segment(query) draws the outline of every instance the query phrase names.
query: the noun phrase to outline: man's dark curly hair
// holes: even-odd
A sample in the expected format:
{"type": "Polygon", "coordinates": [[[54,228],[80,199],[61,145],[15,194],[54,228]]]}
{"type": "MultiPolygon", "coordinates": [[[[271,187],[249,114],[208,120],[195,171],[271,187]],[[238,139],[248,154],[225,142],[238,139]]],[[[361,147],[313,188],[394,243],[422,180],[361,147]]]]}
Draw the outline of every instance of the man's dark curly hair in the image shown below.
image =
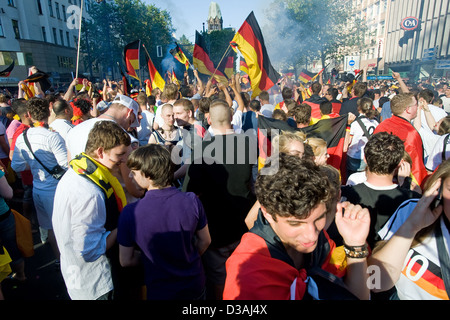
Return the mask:
{"type": "Polygon", "coordinates": [[[387,175],[393,173],[400,163],[405,153],[405,149],[403,141],[395,135],[385,132],[381,132],[371,136],[364,149],[364,153],[368,168],[371,172],[382,175],[387,175]]]}
{"type": "Polygon", "coordinates": [[[83,114],[88,114],[90,111],[92,107],[92,103],[85,99],[82,99],[78,98],[74,103],[74,105],[80,109],[83,114]]]}
{"type": "Polygon", "coordinates": [[[285,217],[289,217],[293,216],[299,219],[306,219],[314,208],[321,203],[327,204],[333,196],[332,187],[327,177],[319,167],[312,162],[307,160],[303,160],[295,156],[280,153],[278,159],[272,159],[265,164],[266,172],[278,167],[278,171],[271,175],[266,175],[260,174],[257,178],[255,186],[255,190],[257,198],[260,203],[273,218],[276,222],[276,216],[285,217]]]}
{"type": "Polygon", "coordinates": [[[49,103],[48,100],[34,97],[27,101],[27,110],[30,114],[31,117],[36,121],[42,121],[48,118],[50,115],[49,103]]]}

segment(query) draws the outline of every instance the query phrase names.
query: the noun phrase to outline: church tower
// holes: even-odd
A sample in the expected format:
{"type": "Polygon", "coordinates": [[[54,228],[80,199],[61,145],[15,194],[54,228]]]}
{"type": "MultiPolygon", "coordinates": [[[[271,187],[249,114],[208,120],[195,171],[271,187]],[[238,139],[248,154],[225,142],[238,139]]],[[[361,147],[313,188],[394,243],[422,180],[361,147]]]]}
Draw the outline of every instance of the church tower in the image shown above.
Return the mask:
{"type": "Polygon", "coordinates": [[[208,20],[207,19],[208,26],[208,30],[209,32],[223,29],[223,21],[222,16],[219,5],[215,2],[211,2],[209,9],[208,20]]]}

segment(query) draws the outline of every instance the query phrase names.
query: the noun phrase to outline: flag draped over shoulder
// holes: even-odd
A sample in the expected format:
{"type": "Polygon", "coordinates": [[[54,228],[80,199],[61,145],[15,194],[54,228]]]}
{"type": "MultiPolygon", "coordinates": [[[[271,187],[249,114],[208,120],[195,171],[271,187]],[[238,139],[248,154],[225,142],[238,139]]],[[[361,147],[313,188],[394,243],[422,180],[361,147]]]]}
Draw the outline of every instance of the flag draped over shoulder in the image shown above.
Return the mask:
{"type": "Polygon", "coordinates": [[[186,70],[188,70],[190,65],[189,61],[185,55],[182,50],[176,42],[175,41],[176,46],[174,49],[170,50],[170,52],[174,57],[178,61],[186,66],[186,70]]]}
{"type": "Polygon", "coordinates": [[[202,35],[196,30],[196,37],[194,49],[193,60],[194,67],[199,71],[197,72],[207,75],[212,76],[214,73],[214,78],[221,83],[228,84],[228,80],[224,74],[220,70],[216,70],[214,65],[209,56],[209,53],[207,49],[206,43],[202,35]]]}
{"type": "Polygon", "coordinates": [[[11,65],[7,68],[4,70],[0,72],[0,77],[9,77],[11,73],[14,68],[15,64],[14,60],[11,65]]]}
{"type": "Polygon", "coordinates": [[[259,160],[259,165],[260,169],[264,165],[265,161],[271,154],[272,147],[270,142],[272,138],[273,131],[274,129],[277,135],[284,131],[290,132],[301,131],[305,133],[307,138],[316,137],[325,140],[327,144],[327,151],[330,156],[327,163],[339,170],[341,169],[341,163],[343,159],[343,151],[348,117],[347,115],[342,117],[320,120],[315,124],[307,127],[299,129],[291,127],[286,121],[278,120],[261,116],[258,117],[258,138],[259,160]]]}
{"type": "Polygon", "coordinates": [[[252,98],[257,97],[261,91],[268,90],[274,86],[280,77],[278,73],[273,67],[268,56],[261,30],[253,12],[252,11],[243,24],[230,43],[233,49],[240,51],[248,66],[248,73],[252,86],[252,98]]]}
{"type": "Polygon", "coordinates": [[[146,58],[149,71],[150,80],[152,89],[158,88],[162,91],[164,91],[165,86],[165,82],[164,80],[154,65],[152,61],[150,56],[146,52],[146,58]]]}
{"type": "Polygon", "coordinates": [[[137,40],[125,46],[124,52],[124,56],[126,69],[126,73],[130,76],[138,80],[139,80],[139,78],[136,71],[140,69],[139,61],[140,53],[140,40],[137,40]]]}

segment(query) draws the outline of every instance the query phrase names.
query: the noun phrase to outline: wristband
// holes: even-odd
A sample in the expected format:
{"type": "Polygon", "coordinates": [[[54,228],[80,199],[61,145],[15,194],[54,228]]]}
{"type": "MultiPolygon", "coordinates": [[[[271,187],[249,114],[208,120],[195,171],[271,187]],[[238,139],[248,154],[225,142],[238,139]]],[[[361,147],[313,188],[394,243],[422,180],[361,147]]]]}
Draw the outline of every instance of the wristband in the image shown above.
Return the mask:
{"type": "Polygon", "coordinates": [[[369,255],[368,245],[366,244],[365,244],[362,246],[349,246],[344,243],[344,250],[347,258],[362,259],[367,258],[369,255]]]}

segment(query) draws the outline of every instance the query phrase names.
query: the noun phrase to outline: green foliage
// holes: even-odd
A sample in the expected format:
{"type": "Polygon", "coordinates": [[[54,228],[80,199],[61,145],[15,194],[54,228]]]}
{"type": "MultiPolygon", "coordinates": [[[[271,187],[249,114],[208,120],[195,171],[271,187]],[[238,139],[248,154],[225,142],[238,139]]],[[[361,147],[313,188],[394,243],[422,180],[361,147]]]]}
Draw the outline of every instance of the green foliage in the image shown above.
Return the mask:
{"type": "Polygon", "coordinates": [[[266,12],[268,19],[273,23],[265,28],[269,50],[269,54],[273,57],[274,63],[278,63],[282,67],[302,64],[314,59],[321,59],[324,64],[327,59],[339,59],[345,54],[345,49],[355,45],[360,46],[365,32],[361,24],[356,24],[352,16],[351,2],[344,0],[282,0],[273,2],[266,12]]]}
{"type": "MultiPolygon", "coordinates": [[[[83,24],[82,33],[82,44],[81,48],[83,52],[89,52],[90,60],[95,64],[101,65],[105,71],[109,68],[117,68],[117,63],[123,64],[123,50],[126,44],[136,40],[140,39],[142,44],[146,47],[153,61],[156,66],[160,65],[161,59],[156,57],[156,46],[160,44],[163,48],[163,53],[167,51],[168,46],[172,44],[172,34],[174,31],[171,18],[169,13],[154,6],[145,4],[142,0],[115,0],[113,1],[104,1],[99,4],[93,3],[89,14],[91,18],[90,21],[86,20],[83,24]]],[[[141,55],[141,65],[145,66],[145,50],[141,55]]]]}

